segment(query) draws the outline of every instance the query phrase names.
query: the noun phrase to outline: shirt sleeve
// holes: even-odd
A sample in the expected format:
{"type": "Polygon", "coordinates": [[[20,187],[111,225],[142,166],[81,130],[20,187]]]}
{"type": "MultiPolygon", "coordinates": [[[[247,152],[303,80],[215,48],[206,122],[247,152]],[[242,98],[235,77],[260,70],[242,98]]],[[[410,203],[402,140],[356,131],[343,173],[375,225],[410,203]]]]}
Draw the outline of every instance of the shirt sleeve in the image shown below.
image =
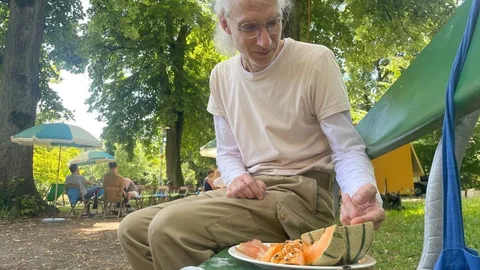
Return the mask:
{"type": "Polygon", "coordinates": [[[242,156],[240,151],[237,145],[232,131],[230,127],[225,118],[220,116],[214,115],[214,120],[217,144],[217,165],[221,173],[223,182],[228,186],[233,180],[233,179],[242,174],[247,172],[243,162],[242,156]]]}
{"type": "Polygon", "coordinates": [[[218,83],[216,72],[217,74],[217,67],[215,67],[212,71],[210,75],[209,83],[210,93],[209,99],[207,107],[207,111],[214,115],[218,115],[223,117],[227,116],[225,115],[225,111],[223,108],[220,95],[221,93],[218,88],[218,83]]]}
{"type": "Polygon", "coordinates": [[[83,176],[81,176],[81,185],[85,187],[87,185],[86,181],[87,183],[87,179],[83,176]]]}
{"type": "Polygon", "coordinates": [[[312,110],[319,122],[331,115],[351,109],[342,74],[332,51],[328,49],[326,49],[316,62],[309,77],[308,89],[310,97],[312,110]]]}
{"type": "MultiPolygon", "coordinates": [[[[358,189],[365,184],[370,183],[376,187],[376,183],[373,166],[370,159],[365,152],[366,147],[363,140],[357,132],[352,123],[349,111],[334,114],[322,120],[320,124],[323,131],[327,137],[332,151],[332,158],[335,168],[337,181],[342,191],[353,196],[358,189]]],[[[382,206],[382,200],[380,195],[377,190],[376,200],[378,205],[382,206]]]]}

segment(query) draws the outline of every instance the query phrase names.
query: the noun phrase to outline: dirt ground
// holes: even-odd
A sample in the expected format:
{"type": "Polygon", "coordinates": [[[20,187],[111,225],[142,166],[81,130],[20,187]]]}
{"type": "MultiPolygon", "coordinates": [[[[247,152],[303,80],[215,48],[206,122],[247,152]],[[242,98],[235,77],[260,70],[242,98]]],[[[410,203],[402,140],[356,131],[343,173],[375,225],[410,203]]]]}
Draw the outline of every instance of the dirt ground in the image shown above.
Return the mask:
{"type": "Polygon", "coordinates": [[[120,219],[106,219],[101,218],[81,219],[72,219],[59,223],[43,223],[39,220],[31,220],[19,222],[10,222],[0,221],[0,269],[114,269],[118,270],[130,268],[116,237],[116,232],[120,219]]]}

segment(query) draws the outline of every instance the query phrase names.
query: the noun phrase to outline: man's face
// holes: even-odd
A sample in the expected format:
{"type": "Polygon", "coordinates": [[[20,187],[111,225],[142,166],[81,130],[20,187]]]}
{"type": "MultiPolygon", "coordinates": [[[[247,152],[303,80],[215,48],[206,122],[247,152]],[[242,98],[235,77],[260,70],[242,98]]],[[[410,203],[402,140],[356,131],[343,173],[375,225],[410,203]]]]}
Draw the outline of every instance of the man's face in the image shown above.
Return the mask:
{"type": "Polygon", "coordinates": [[[282,24],[281,21],[281,11],[276,0],[232,0],[232,8],[228,18],[220,18],[223,27],[226,32],[232,35],[234,46],[242,55],[242,59],[244,66],[252,72],[263,70],[273,61],[277,54],[277,49],[280,48],[282,24]]]}

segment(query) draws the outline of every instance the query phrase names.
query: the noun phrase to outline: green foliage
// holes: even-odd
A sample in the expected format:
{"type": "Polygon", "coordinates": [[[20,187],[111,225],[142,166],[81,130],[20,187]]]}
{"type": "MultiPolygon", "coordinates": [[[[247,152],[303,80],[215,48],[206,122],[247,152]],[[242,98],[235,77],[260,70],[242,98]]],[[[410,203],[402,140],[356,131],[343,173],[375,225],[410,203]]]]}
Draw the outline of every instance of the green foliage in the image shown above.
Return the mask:
{"type": "MultiPolygon", "coordinates": [[[[395,210],[387,211],[387,216],[380,230],[375,233],[374,241],[370,254],[378,261],[374,269],[415,269],[418,265],[422,251],[424,224],[424,201],[402,202],[406,209],[401,211],[395,210]]],[[[480,198],[462,199],[463,209],[465,237],[467,246],[478,251],[480,248],[480,231],[478,225],[478,218],[480,214],[480,198]]]]}
{"type": "MultiPolygon", "coordinates": [[[[45,194],[51,184],[56,183],[57,179],[58,162],[60,147],[34,146],[33,167],[33,174],[36,186],[40,194],[45,194]]],[[[70,173],[67,163],[82,151],[76,148],[62,148],[60,164],[60,169],[58,177],[58,183],[64,183],[66,178],[70,173]]]]}
{"type": "MultiPolygon", "coordinates": [[[[36,122],[40,123],[62,119],[67,120],[73,118],[73,113],[62,105],[59,95],[49,87],[49,83],[59,81],[59,69],[65,69],[74,72],[82,72],[85,68],[87,61],[82,55],[83,51],[79,28],[79,21],[83,19],[85,15],[80,0],[53,0],[47,1],[46,8],[45,30],[40,62],[41,67],[40,80],[41,99],[38,105],[38,117],[36,122]]],[[[0,4],[0,72],[4,52],[6,32],[8,25],[8,6],[5,4],[0,4]]]]}
{"type": "Polygon", "coordinates": [[[131,159],[126,149],[120,145],[117,145],[115,153],[115,158],[119,167],[118,170],[122,176],[130,178],[140,184],[151,184],[156,185],[158,182],[160,177],[160,173],[162,173],[162,179],[165,179],[165,163],[163,163],[163,168],[160,168],[160,163],[159,154],[149,154],[145,151],[145,147],[141,143],[137,143],[134,149],[134,153],[131,159]]]}
{"type": "MultiPolygon", "coordinates": [[[[461,185],[463,189],[474,188],[480,188],[480,165],[478,161],[480,158],[480,147],[478,143],[480,140],[480,120],[476,126],[465,152],[465,155],[460,168],[461,185]]],[[[432,164],[436,148],[441,138],[441,130],[437,130],[431,134],[426,135],[415,142],[413,144],[418,157],[426,174],[430,174],[430,169],[432,164]]]]}
{"type": "Polygon", "coordinates": [[[90,109],[98,111],[100,119],[108,123],[102,136],[111,151],[116,143],[122,145],[129,154],[133,154],[137,141],[149,145],[163,137],[161,127],[171,127],[175,135],[166,144],[171,144],[175,140],[181,143],[181,158],[174,157],[170,162],[174,162],[179,166],[184,158],[203,164],[198,152],[199,147],[214,137],[212,119],[205,110],[209,95],[208,80],[210,71],[220,58],[214,51],[211,38],[214,28],[213,17],[204,1],[181,0],[157,1],[127,1],[97,0],[91,2],[92,8],[88,11],[92,18],[88,25],[87,39],[91,61],[88,72],[93,80],[91,86],[90,109]]]}
{"type": "Polygon", "coordinates": [[[19,190],[21,187],[24,179],[12,179],[8,181],[0,181],[0,219],[6,219],[10,220],[19,217],[31,217],[35,216],[44,211],[43,205],[39,203],[39,198],[34,196],[28,195],[19,195],[19,190]]]}
{"type": "Polygon", "coordinates": [[[20,203],[20,216],[29,217],[35,216],[39,213],[43,211],[44,208],[38,203],[38,198],[34,196],[28,195],[23,195],[23,196],[15,198],[11,201],[19,201],[20,203]]]}
{"type": "Polygon", "coordinates": [[[354,110],[369,110],[414,58],[426,45],[454,11],[456,1],[450,0],[409,0],[387,1],[363,0],[327,0],[327,1],[311,1],[311,21],[308,25],[308,13],[306,4],[302,1],[294,1],[297,5],[297,20],[300,25],[300,39],[324,45],[332,49],[339,60],[342,68],[345,73],[346,83],[354,110]]]}

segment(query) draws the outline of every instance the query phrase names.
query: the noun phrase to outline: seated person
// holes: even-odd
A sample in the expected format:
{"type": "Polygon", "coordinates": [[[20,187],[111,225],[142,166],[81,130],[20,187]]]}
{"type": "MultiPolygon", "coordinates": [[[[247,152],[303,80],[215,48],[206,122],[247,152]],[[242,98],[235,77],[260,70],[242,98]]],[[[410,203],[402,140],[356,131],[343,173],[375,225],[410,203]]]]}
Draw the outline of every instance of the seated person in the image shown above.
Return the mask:
{"type": "Polygon", "coordinates": [[[139,193],[135,181],[134,181],[129,178],[124,178],[124,186],[123,191],[124,189],[124,193],[125,201],[124,199],[125,204],[128,209],[126,210],[133,210],[131,209],[131,205],[129,203],[130,199],[139,197],[139,193]]]}
{"type": "MultiPolygon", "coordinates": [[[[208,190],[216,190],[221,188],[225,185],[221,177],[221,174],[219,170],[215,170],[213,174],[214,175],[209,176],[206,185],[209,185],[210,189],[208,190]]],[[[207,189],[206,190],[207,192],[207,189]]]]}
{"type": "MultiPolygon", "coordinates": [[[[90,200],[93,196],[100,188],[96,186],[91,187],[87,189],[85,185],[89,185],[93,184],[84,177],[85,176],[80,175],[79,169],[77,164],[74,164],[70,165],[69,170],[71,171],[71,175],[67,176],[66,179],[65,184],[75,184],[79,186],[81,194],[85,200],[90,200]]],[[[78,196],[77,200],[81,201],[81,197],[79,193],[79,197],[78,196]]],[[[90,209],[87,209],[88,214],[90,209]]]]}
{"type": "Polygon", "coordinates": [[[126,197],[128,201],[129,200],[136,197],[139,197],[138,189],[135,182],[129,178],[124,178],[124,192],[126,193],[126,197]]]}
{"type": "MultiPolygon", "coordinates": [[[[109,187],[121,187],[122,189],[122,193],[120,194],[116,194],[117,198],[109,198],[109,201],[115,200],[119,202],[124,198],[126,199],[127,198],[127,194],[124,189],[123,191],[124,181],[124,177],[123,177],[117,172],[118,166],[116,162],[111,162],[107,165],[109,165],[109,171],[104,174],[103,179],[103,185],[104,189],[108,188],[109,187]]],[[[113,196],[112,192],[111,194],[110,192],[109,196],[113,196]]],[[[119,207],[120,206],[118,202],[117,207],[119,207]]]]}
{"type": "Polygon", "coordinates": [[[213,178],[214,174],[214,170],[209,170],[207,176],[204,180],[203,188],[205,189],[202,189],[206,192],[214,189],[213,178]]]}

